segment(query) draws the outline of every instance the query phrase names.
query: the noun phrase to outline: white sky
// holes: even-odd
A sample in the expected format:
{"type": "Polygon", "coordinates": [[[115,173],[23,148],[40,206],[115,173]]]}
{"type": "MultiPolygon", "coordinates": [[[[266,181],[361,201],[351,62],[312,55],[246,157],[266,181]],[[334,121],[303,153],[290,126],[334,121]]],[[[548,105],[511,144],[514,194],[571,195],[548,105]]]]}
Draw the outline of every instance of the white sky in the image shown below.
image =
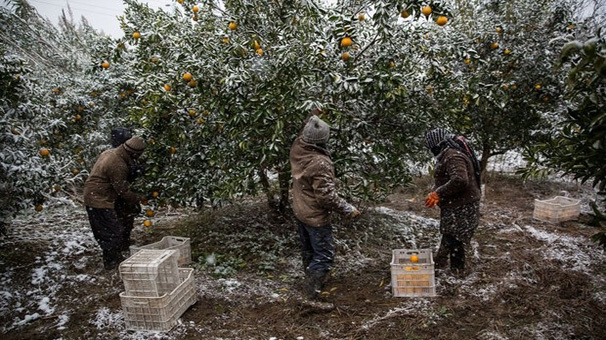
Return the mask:
{"type": "MultiPolygon", "coordinates": [[[[87,0],[28,0],[29,3],[37,9],[41,16],[49,19],[56,25],[62,9],[65,9],[67,15],[67,5],[71,6],[75,21],[80,23],[80,19],[83,15],[93,27],[106,33],[116,38],[121,37],[123,33],[119,25],[117,17],[123,13],[124,7],[122,0],[105,0],[101,1],[87,0]]],[[[139,2],[146,3],[155,8],[163,8],[167,10],[171,10],[172,6],[181,6],[174,0],[140,0],[139,2]]]]}

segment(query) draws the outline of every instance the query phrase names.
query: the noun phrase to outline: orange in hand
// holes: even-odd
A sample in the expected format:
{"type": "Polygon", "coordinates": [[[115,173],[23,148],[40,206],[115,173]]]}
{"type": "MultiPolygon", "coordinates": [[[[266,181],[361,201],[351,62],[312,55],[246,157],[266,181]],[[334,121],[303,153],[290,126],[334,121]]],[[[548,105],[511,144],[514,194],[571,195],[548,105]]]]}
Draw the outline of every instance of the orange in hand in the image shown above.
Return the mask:
{"type": "Polygon", "coordinates": [[[439,201],[440,200],[439,197],[435,191],[432,191],[428,196],[425,201],[425,206],[429,208],[434,207],[439,201]]]}

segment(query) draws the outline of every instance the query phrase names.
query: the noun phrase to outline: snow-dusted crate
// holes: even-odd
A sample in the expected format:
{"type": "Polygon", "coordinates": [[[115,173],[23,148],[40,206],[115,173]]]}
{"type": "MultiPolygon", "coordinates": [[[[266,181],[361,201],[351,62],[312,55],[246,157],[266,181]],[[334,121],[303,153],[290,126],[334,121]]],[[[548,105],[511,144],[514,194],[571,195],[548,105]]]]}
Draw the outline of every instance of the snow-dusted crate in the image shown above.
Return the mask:
{"type": "Polygon", "coordinates": [[[556,196],[555,198],[544,200],[535,199],[533,218],[542,221],[552,223],[557,223],[570,220],[576,220],[580,213],[580,200],[560,196],[556,196]]]}
{"type": "Polygon", "coordinates": [[[181,266],[190,264],[192,262],[191,257],[191,251],[190,238],[170,236],[165,236],[158,242],[153,243],[141,246],[130,246],[130,254],[133,255],[137,252],[142,249],[162,249],[177,250],[179,253],[178,260],[178,264],[181,266]]]}
{"type": "Polygon", "coordinates": [[[174,290],[181,283],[177,261],[179,252],[175,250],[164,250],[142,249],[119,265],[119,271],[125,287],[125,295],[130,296],[159,297],[174,290]]]}
{"type": "Polygon", "coordinates": [[[432,297],[436,295],[435,290],[435,277],[432,253],[430,249],[397,249],[393,250],[391,266],[391,283],[393,296],[398,297],[432,297]],[[418,262],[412,262],[413,255],[418,258],[418,262]]]}
{"type": "Polygon", "coordinates": [[[180,268],[179,273],[180,283],[174,290],[159,297],[152,297],[130,296],[125,292],[120,294],[120,297],[127,329],[133,330],[168,331],[174,327],[181,316],[189,307],[196,303],[197,299],[196,287],[194,282],[193,269],[187,268],[180,268]]]}

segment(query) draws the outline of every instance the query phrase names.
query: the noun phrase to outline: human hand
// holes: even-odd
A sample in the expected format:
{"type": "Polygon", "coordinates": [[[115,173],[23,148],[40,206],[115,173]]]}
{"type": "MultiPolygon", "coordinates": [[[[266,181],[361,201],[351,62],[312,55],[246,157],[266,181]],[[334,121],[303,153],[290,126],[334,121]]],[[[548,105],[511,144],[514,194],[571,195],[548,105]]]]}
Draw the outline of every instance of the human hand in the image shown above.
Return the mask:
{"type": "Polygon", "coordinates": [[[429,208],[435,207],[434,206],[438,203],[440,199],[438,195],[435,191],[432,191],[425,200],[425,206],[429,208]]]}

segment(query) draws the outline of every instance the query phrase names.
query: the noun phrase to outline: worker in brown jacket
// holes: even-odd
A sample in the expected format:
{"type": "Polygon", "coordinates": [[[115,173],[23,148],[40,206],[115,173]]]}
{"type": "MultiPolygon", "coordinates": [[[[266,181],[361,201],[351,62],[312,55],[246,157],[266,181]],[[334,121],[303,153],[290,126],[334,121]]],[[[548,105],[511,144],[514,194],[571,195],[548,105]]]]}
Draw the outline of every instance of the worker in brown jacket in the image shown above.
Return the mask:
{"type": "Polygon", "coordinates": [[[103,251],[104,268],[109,269],[115,269],[123,259],[121,253],[123,244],[124,228],[115,210],[115,201],[119,198],[133,205],[137,204],[144,198],[131,191],[127,178],[133,161],[140,157],[145,148],[145,143],[141,137],[133,137],[118,147],[105,151],[100,155],[84,185],[84,200],[91,227],[95,238],[103,251]]]}
{"type": "Polygon", "coordinates": [[[479,223],[479,203],[481,196],[481,182],[480,178],[481,170],[475,154],[467,141],[462,137],[457,137],[445,130],[439,128],[426,133],[426,144],[436,158],[436,163],[434,176],[435,182],[434,189],[426,199],[426,207],[432,207],[437,204],[440,208],[440,232],[442,236],[438,252],[435,257],[436,267],[445,267],[450,260],[450,270],[455,274],[463,274],[465,267],[465,247],[469,245],[471,239],[479,223]]]}
{"type": "Polygon", "coordinates": [[[333,264],[334,258],[334,243],[330,218],[333,211],[356,218],[361,214],[358,210],[339,196],[337,190],[333,163],[325,144],[329,141],[330,129],[329,125],[314,115],[307,122],[300,136],[296,138],[290,152],[290,159],[293,182],[293,209],[297,222],[301,245],[302,261],[307,280],[307,293],[309,297],[314,299],[318,297],[327,275],[333,264]]]}

